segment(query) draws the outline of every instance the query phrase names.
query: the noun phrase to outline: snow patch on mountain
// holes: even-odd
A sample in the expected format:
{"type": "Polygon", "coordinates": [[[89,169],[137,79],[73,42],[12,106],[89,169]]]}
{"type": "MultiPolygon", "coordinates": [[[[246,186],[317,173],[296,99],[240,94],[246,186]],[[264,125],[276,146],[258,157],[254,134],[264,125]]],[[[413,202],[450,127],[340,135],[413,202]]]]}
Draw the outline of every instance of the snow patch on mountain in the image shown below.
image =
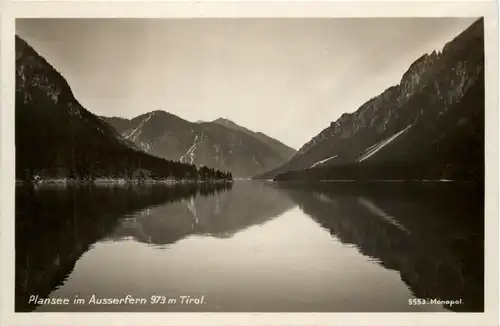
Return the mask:
{"type": "Polygon", "coordinates": [[[180,162],[183,163],[187,163],[189,158],[189,163],[192,164],[193,164],[195,157],[195,152],[198,146],[198,140],[199,138],[197,134],[192,145],[188,150],[182,157],[181,155],[180,162]]]}
{"type": "Polygon", "coordinates": [[[257,160],[256,159],[254,155],[252,158],[252,162],[258,166],[261,167],[261,166],[257,160]]]}
{"type": "Polygon", "coordinates": [[[146,152],[148,152],[149,151],[151,147],[149,143],[145,142],[142,142],[141,140],[141,148],[146,152]]]}
{"type": "Polygon", "coordinates": [[[337,157],[339,155],[335,155],[327,158],[314,163],[314,164],[309,167],[312,168],[320,164],[322,164],[337,157]]]}
{"type": "Polygon", "coordinates": [[[135,141],[139,135],[141,130],[145,124],[146,123],[149,121],[154,114],[156,112],[151,112],[147,117],[143,119],[137,127],[131,132],[127,135],[123,135],[125,139],[129,139],[133,141],[135,141]]]}
{"type": "Polygon", "coordinates": [[[409,129],[412,125],[409,125],[409,126],[388,138],[377,143],[368,148],[365,152],[361,157],[357,159],[357,162],[361,162],[369,158],[375,154],[387,145],[393,141],[409,129]]]}
{"type": "Polygon", "coordinates": [[[214,144],[215,152],[216,150],[215,157],[215,161],[218,162],[220,158],[220,153],[222,153],[221,147],[217,144],[214,144]]]}

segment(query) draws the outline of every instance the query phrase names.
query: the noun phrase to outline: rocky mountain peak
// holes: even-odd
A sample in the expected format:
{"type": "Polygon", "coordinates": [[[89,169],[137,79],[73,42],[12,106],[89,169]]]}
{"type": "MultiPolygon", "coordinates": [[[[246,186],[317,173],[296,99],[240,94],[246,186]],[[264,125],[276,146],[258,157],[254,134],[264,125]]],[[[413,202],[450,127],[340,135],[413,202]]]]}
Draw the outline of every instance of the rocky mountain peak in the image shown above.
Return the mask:
{"type": "MultiPolygon", "coordinates": [[[[410,127],[422,121],[427,127],[436,123],[446,115],[453,106],[457,106],[474,86],[474,94],[478,93],[481,87],[480,82],[484,82],[484,54],[483,22],[481,18],[447,44],[441,52],[435,51],[421,56],[403,73],[399,84],[389,87],[379,95],[370,99],[352,113],[345,113],[305,144],[293,158],[283,166],[262,176],[268,178],[285,171],[306,169],[328,158],[328,164],[336,164],[342,162],[353,162],[372,146],[376,148],[386,148],[386,144],[401,136],[410,127]]],[[[408,133],[416,133],[417,128],[412,128],[408,133]]],[[[467,101],[477,101],[477,95],[469,95],[476,99],[467,101]]],[[[449,116],[458,116],[458,113],[453,113],[449,116]]],[[[464,116],[470,113],[463,112],[464,116]]],[[[401,151],[410,152],[410,149],[401,151]]]]}
{"type": "Polygon", "coordinates": [[[129,121],[129,123],[103,117],[103,119],[116,128],[124,138],[132,142],[139,148],[148,153],[168,160],[186,162],[200,166],[204,166],[232,172],[234,176],[243,177],[250,177],[283,164],[291,156],[289,152],[294,150],[263,134],[256,133],[239,125],[226,118],[219,118],[211,122],[199,122],[193,123],[185,120],[173,114],[159,110],[142,114],[129,121]]]}
{"type": "Polygon", "coordinates": [[[208,171],[197,170],[196,166],[165,160],[145,153],[134,143],[146,120],[158,113],[152,112],[140,117],[141,125],[130,132],[125,139],[111,124],[116,125],[120,128],[128,128],[134,121],[121,118],[110,118],[106,121],[87,110],[75,99],[69,85],[62,75],[22,39],[16,36],[16,105],[15,109],[16,171],[16,179],[28,182],[38,181],[46,179],[56,179],[64,181],[92,182],[98,179],[109,179],[132,180],[178,178],[194,180],[212,178],[229,178],[231,174],[227,174],[214,170],[208,171]]]}
{"type": "Polygon", "coordinates": [[[399,85],[398,84],[401,94],[399,101],[400,103],[405,99],[409,98],[418,88],[420,84],[421,85],[425,82],[424,79],[431,71],[431,67],[438,61],[440,57],[435,50],[430,54],[425,54],[416,60],[403,75],[399,85]]]}
{"type": "Polygon", "coordinates": [[[237,125],[237,124],[230,120],[229,119],[220,117],[220,118],[217,119],[211,122],[216,123],[224,125],[237,125]]]}

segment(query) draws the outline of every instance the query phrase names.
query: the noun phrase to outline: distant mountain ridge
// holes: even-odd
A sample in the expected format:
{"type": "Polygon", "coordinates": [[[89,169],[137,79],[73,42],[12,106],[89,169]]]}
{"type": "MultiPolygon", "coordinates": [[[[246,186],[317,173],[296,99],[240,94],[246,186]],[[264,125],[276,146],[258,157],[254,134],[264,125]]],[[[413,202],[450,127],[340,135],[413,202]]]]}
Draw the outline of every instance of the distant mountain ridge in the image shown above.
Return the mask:
{"type": "Polygon", "coordinates": [[[352,114],[344,114],[302,147],[293,158],[279,168],[260,175],[259,178],[276,178],[280,180],[311,179],[405,178],[430,179],[482,179],[484,160],[484,48],[483,19],[481,18],[445,46],[440,53],[425,54],[415,61],[403,75],[400,83],[389,88],[378,96],[371,99],[352,114]]]}
{"type": "Polygon", "coordinates": [[[221,118],[211,122],[190,122],[165,111],[157,110],[129,119],[114,117],[99,117],[116,129],[116,131],[139,148],[152,155],[174,161],[179,161],[191,164],[229,171],[236,177],[248,178],[277,167],[284,163],[294,154],[295,150],[261,133],[257,133],[240,126],[229,120],[221,118]]]}
{"type": "Polygon", "coordinates": [[[282,158],[288,161],[297,151],[294,149],[273,138],[272,138],[261,132],[255,132],[243,127],[238,125],[232,121],[224,118],[220,118],[211,122],[220,124],[228,128],[241,131],[246,133],[260,140],[279,153],[282,158]]]}
{"type": "Polygon", "coordinates": [[[193,165],[169,161],[149,155],[138,149],[134,144],[117,133],[115,129],[81,106],[74,96],[70,87],[62,75],[58,72],[26,42],[16,35],[15,40],[16,61],[15,132],[16,160],[16,180],[32,181],[37,178],[46,179],[58,179],[90,181],[100,178],[147,179],[163,179],[170,178],[196,180],[203,179],[230,179],[230,175],[206,168],[198,169],[193,165]]]}

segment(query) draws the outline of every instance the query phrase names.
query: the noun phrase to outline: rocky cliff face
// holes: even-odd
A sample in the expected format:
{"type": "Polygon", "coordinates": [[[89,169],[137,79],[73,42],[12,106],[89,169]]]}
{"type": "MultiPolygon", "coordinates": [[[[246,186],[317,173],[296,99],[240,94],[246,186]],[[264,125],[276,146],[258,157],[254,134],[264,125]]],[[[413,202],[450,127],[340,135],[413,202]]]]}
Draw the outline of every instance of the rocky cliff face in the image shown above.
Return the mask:
{"type": "Polygon", "coordinates": [[[288,160],[293,150],[265,135],[259,134],[237,125],[229,120],[219,119],[213,122],[201,122],[193,123],[182,119],[165,111],[155,111],[138,116],[130,120],[116,117],[110,118],[100,117],[114,127],[124,138],[133,143],[147,153],[170,160],[229,171],[236,177],[248,178],[279,166],[288,160]]]}
{"type": "Polygon", "coordinates": [[[446,165],[466,165],[465,157],[459,158],[464,146],[468,146],[477,167],[481,166],[484,128],[484,48],[483,21],[480,19],[444,47],[443,51],[424,55],[415,61],[403,75],[399,84],[389,88],[380,95],[369,100],[353,113],[346,113],[301,148],[291,160],[276,170],[263,174],[262,178],[272,178],[283,172],[345,164],[393,163],[416,162],[446,165]]]}
{"type": "Polygon", "coordinates": [[[129,178],[138,170],[147,172],[148,176],[161,178],[172,177],[198,179],[198,172],[194,166],[172,162],[149,155],[138,149],[134,144],[117,133],[115,129],[81,106],[79,102],[75,99],[70,87],[62,75],[57,72],[53,67],[22,39],[16,36],[15,40],[16,52],[16,104],[15,111],[16,179],[30,181],[36,178],[58,178],[84,180],[90,180],[101,177],[110,177],[129,178]]]}

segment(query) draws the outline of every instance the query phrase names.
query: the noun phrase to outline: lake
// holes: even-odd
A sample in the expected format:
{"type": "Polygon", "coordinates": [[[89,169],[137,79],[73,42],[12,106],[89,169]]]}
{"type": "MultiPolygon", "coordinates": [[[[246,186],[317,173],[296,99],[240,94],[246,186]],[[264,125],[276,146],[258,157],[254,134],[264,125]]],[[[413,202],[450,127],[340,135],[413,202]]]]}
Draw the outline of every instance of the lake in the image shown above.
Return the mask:
{"type": "Polygon", "coordinates": [[[167,186],[161,185],[16,187],[16,311],[159,311],[206,312],[483,312],[484,276],[484,211],[482,195],[467,188],[450,184],[436,185],[432,184],[410,185],[391,183],[366,186],[326,183],[310,185],[249,181],[238,181],[232,184],[167,186]],[[459,300],[453,305],[442,303],[424,304],[424,299],[459,300]],[[43,298],[69,300],[68,305],[43,302],[43,298]]]}

